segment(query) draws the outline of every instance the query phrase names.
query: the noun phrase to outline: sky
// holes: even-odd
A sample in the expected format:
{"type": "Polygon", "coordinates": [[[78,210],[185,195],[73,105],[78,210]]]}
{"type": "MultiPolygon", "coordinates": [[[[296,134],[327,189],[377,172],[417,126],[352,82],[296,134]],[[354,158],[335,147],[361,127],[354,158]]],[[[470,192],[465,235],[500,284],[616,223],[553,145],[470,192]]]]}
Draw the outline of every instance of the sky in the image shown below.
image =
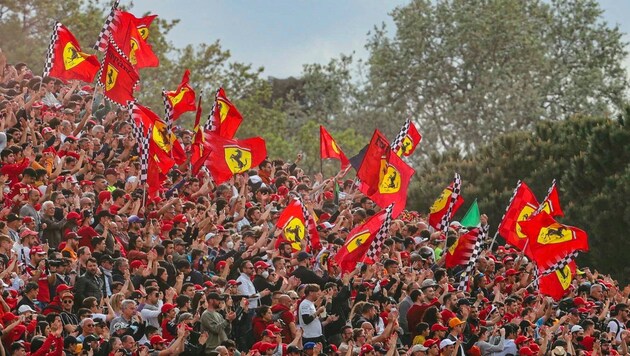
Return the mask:
{"type": "MultiPolygon", "coordinates": [[[[324,64],[341,53],[347,54],[354,53],[357,58],[367,58],[367,52],[364,47],[370,30],[383,23],[393,32],[394,26],[389,14],[395,7],[406,4],[409,0],[186,0],[134,0],[133,13],[139,15],[150,12],[168,20],[177,19],[182,20],[169,34],[168,38],[176,47],[183,47],[188,44],[211,43],[219,39],[223,49],[230,51],[234,60],[266,68],[262,75],[281,78],[300,75],[303,64],[312,63],[324,64]]],[[[599,0],[604,12],[604,20],[612,24],[618,24],[624,33],[630,33],[630,0],[599,0]]],[[[626,68],[630,69],[630,59],[626,59],[626,68]]],[[[624,40],[630,43],[630,36],[625,35],[624,40]]]]}

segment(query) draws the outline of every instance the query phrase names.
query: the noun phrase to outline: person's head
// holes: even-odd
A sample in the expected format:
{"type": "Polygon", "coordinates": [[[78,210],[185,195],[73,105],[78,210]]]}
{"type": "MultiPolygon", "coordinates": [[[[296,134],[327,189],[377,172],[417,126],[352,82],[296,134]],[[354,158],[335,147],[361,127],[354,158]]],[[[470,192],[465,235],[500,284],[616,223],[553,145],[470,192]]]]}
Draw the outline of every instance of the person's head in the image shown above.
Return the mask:
{"type": "Polygon", "coordinates": [[[23,343],[21,342],[13,342],[10,346],[9,351],[11,356],[26,356],[27,354],[26,349],[23,343]]]}
{"type": "Polygon", "coordinates": [[[221,307],[221,303],[224,303],[226,299],[226,296],[213,292],[211,292],[206,296],[208,308],[210,310],[217,310],[221,307]]]}
{"type": "Polygon", "coordinates": [[[465,322],[456,317],[450,319],[448,323],[449,327],[450,334],[455,335],[461,335],[464,329],[465,323],[465,322]]]}
{"type": "Polygon", "coordinates": [[[87,270],[90,274],[95,275],[98,273],[98,264],[95,258],[89,257],[86,262],[86,266],[87,270]]]}
{"type": "Polygon", "coordinates": [[[37,283],[33,282],[27,282],[25,286],[23,291],[24,295],[30,299],[30,300],[34,300],[37,296],[39,291],[39,287],[37,283]]]}
{"type": "Polygon", "coordinates": [[[134,338],[130,335],[123,335],[121,338],[122,346],[126,351],[130,353],[133,349],[136,343],[135,342],[134,338]]]}
{"type": "Polygon", "coordinates": [[[95,332],[95,322],[90,318],[86,318],[82,320],[81,319],[80,325],[82,329],[84,335],[94,334],[95,332]]]}
{"type": "Polygon", "coordinates": [[[628,321],[629,319],[629,308],[627,304],[623,303],[618,303],[615,307],[615,311],[614,313],[617,318],[618,319],[624,322],[628,321]]]}
{"type": "Polygon", "coordinates": [[[260,318],[266,322],[268,322],[272,320],[273,314],[270,307],[266,305],[263,305],[256,310],[256,315],[260,318]]]}
{"type": "Polygon", "coordinates": [[[136,314],[136,302],[133,300],[127,299],[122,301],[121,306],[121,313],[125,318],[129,320],[132,316],[136,314]]]}
{"type": "Polygon", "coordinates": [[[62,303],[62,307],[64,311],[72,311],[74,304],[74,296],[71,294],[64,294],[63,297],[60,298],[62,303]]]}
{"type": "Polygon", "coordinates": [[[248,260],[245,260],[241,263],[240,268],[241,272],[249,276],[253,276],[255,273],[255,271],[254,266],[252,262],[248,260]]]}
{"type": "Polygon", "coordinates": [[[319,285],[315,284],[308,284],[304,289],[304,295],[305,299],[312,301],[316,300],[319,296],[320,296],[321,292],[319,285]]]}

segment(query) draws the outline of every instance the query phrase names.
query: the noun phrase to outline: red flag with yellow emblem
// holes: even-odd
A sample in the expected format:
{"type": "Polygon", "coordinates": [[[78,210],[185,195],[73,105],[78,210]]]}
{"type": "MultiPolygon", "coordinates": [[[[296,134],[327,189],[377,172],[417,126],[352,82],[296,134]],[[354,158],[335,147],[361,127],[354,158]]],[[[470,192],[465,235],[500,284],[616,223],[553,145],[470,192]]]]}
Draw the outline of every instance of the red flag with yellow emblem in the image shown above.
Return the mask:
{"type": "Polygon", "coordinates": [[[345,169],[350,163],[348,159],[344,153],[339,147],[334,139],[326,129],[322,126],[320,126],[320,155],[321,159],[326,159],[330,158],[337,159],[341,161],[341,168],[345,169]]]}
{"type": "Polygon", "coordinates": [[[73,34],[63,25],[59,22],[56,22],[54,28],[47,56],[47,61],[44,70],[43,77],[49,76],[64,80],[80,80],[89,83],[93,82],[94,78],[98,72],[100,64],[96,56],[83,53],[77,40],[73,34]]]}
{"type": "Polygon", "coordinates": [[[480,234],[480,228],[474,228],[467,233],[461,236],[446,250],[445,257],[445,264],[446,268],[452,268],[461,265],[467,265],[474,250],[476,242],[480,234]]]}
{"type": "Polygon", "coordinates": [[[422,137],[415,125],[410,119],[407,119],[401,130],[391,145],[392,149],[399,156],[410,156],[415,150],[418,145],[421,141],[422,137]]]}
{"type": "Polygon", "coordinates": [[[176,91],[164,91],[163,96],[167,102],[165,104],[167,108],[168,115],[172,121],[176,120],[185,112],[196,110],[195,101],[195,93],[189,84],[190,71],[186,69],[181,82],[176,91]]]}
{"type": "Polygon", "coordinates": [[[213,132],[224,138],[232,139],[239,127],[243,119],[240,113],[227,97],[223,88],[219,88],[215,97],[215,103],[209,118],[208,119],[206,130],[213,132]]]}
{"type": "Polygon", "coordinates": [[[240,140],[230,139],[223,137],[211,132],[205,132],[205,140],[203,148],[204,154],[202,159],[204,163],[209,170],[216,184],[220,184],[228,180],[234,175],[246,172],[252,168],[258,166],[267,156],[266,145],[264,139],[256,137],[240,140]]]}
{"type": "MultiPolygon", "coordinates": [[[[428,218],[428,224],[434,228],[439,230],[439,225],[443,217],[443,216],[447,214],[453,191],[453,183],[452,183],[442,191],[440,195],[432,205],[430,208],[430,212],[428,218]]],[[[463,198],[460,193],[457,197],[453,206],[451,218],[461,206],[464,202],[463,198]]]]}
{"type": "Polygon", "coordinates": [[[566,294],[570,292],[572,283],[577,271],[576,262],[572,261],[563,268],[555,271],[547,275],[542,276],[539,280],[539,290],[541,294],[552,297],[553,299],[557,301],[563,298],[566,294]]]}
{"type": "Polygon", "coordinates": [[[152,128],[151,139],[149,142],[149,166],[152,162],[156,163],[164,175],[176,164],[181,164],[185,162],[187,158],[186,154],[182,146],[174,134],[169,134],[165,123],[153,112],[148,108],[134,102],[132,110],[132,119],[142,123],[145,129],[144,135],[148,128],[152,128]]]}
{"type": "Polygon", "coordinates": [[[147,41],[150,25],[157,15],[152,15],[142,18],[138,18],[128,12],[115,9],[113,24],[111,31],[111,35],[114,41],[129,59],[131,64],[136,68],[155,67],[159,66],[159,60],[153,51],[151,46],[147,41]]]}
{"type": "Polygon", "coordinates": [[[566,256],[576,251],[580,251],[585,252],[589,250],[588,239],[586,232],[578,228],[558,223],[555,219],[545,211],[541,212],[528,220],[524,221],[519,221],[518,224],[528,240],[528,256],[535,261],[540,271],[544,271],[552,267],[559,261],[566,256]]]}
{"type": "Polygon", "coordinates": [[[125,54],[118,48],[114,42],[110,39],[108,48],[101,64],[100,73],[98,81],[99,85],[104,88],[104,96],[109,100],[123,107],[127,107],[129,103],[135,100],[134,95],[134,89],[139,81],[139,76],[136,70],[131,64],[125,54]]]}
{"type": "Polygon", "coordinates": [[[397,218],[406,206],[407,194],[408,186],[412,176],[416,171],[408,165],[397,155],[389,148],[383,157],[380,158],[380,166],[378,172],[375,172],[375,176],[378,177],[378,182],[377,189],[373,189],[362,181],[358,189],[380,207],[384,208],[395,202],[392,212],[392,217],[397,218]]]}
{"type": "MultiPolygon", "coordinates": [[[[282,233],[277,240],[275,246],[277,248],[284,242],[289,242],[291,245],[294,252],[302,250],[301,242],[307,238],[306,223],[306,219],[304,215],[304,211],[302,205],[298,199],[293,199],[282,212],[275,226],[282,231],[282,233]]],[[[312,220],[309,224],[316,226],[312,220]]],[[[313,229],[309,229],[310,232],[313,229]]]]}
{"type": "Polygon", "coordinates": [[[388,209],[383,209],[371,217],[364,223],[354,228],[348,235],[344,244],[335,255],[334,259],[340,267],[343,272],[349,272],[353,270],[358,262],[364,262],[367,258],[367,253],[377,234],[386,220],[387,212],[388,209]]]}
{"type": "Polygon", "coordinates": [[[524,248],[527,240],[527,236],[522,230],[518,223],[526,220],[534,215],[539,206],[538,200],[525,182],[519,181],[512,199],[509,204],[503,219],[499,225],[498,230],[499,234],[505,239],[507,243],[517,248],[522,251],[524,248]]]}

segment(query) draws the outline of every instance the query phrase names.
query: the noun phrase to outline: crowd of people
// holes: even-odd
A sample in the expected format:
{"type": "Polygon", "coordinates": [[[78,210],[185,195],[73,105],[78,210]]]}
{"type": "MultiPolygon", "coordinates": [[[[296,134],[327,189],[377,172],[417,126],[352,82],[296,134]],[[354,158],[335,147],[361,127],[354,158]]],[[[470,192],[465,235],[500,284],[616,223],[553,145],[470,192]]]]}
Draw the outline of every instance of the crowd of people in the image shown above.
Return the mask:
{"type": "MultiPolygon", "coordinates": [[[[25,63],[8,63],[0,52],[0,330],[2,355],[246,355],[288,356],[501,355],[628,355],[630,287],[586,267],[573,277],[570,295],[557,301],[542,295],[533,286],[532,264],[515,249],[505,245],[486,248],[476,262],[468,289],[458,290],[460,268],[444,269],[444,253],[466,229],[454,221],[447,234],[430,229],[423,214],[406,212],[393,221],[376,263],[357,263],[353,272],[343,274],[333,258],[353,229],[381,209],[357,191],[354,182],[339,175],[328,179],[301,165],[301,155],[291,161],[269,160],[217,187],[205,169],[193,175],[188,164],[171,169],[158,196],[145,198],[140,178],[140,162],[127,111],[110,105],[95,86],[35,76],[25,63]],[[278,242],[282,232],[275,224],[284,207],[298,194],[316,221],[321,248],[278,242]],[[337,180],[342,190],[335,194],[333,181],[337,180]]],[[[175,131],[184,148],[191,146],[193,133],[181,128],[175,131]]]]}

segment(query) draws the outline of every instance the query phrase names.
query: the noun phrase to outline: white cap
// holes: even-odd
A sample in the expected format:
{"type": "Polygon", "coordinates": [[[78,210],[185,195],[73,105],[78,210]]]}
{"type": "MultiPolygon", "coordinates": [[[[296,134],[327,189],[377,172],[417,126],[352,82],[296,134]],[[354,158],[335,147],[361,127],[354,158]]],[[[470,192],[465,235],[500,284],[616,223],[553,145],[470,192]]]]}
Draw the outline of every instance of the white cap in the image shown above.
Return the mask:
{"type": "Polygon", "coordinates": [[[421,344],[417,344],[413,346],[410,351],[412,353],[422,351],[426,351],[429,349],[421,344]]]}
{"type": "Polygon", "coordinates": [[[23,305],[18,308],[18,314],[22,314],[26,312],[30,312],[35,313],[37,312],[31,308],[31,307],[27,305],[23,305]]]}
{"type": "Polygon", "coordinates": [[[584,329],[579,325],[574,325],[571,329],[571,333],[580,332],[580,331],[584,331],[584,329]]]}
{"type": "Polygon", "coordinates": [[[454,345],[455,343],[455,342],[447,338],[447,339],[442,340],[439,345],[440,349],[442,349],[448,346],[454,345]]]}

